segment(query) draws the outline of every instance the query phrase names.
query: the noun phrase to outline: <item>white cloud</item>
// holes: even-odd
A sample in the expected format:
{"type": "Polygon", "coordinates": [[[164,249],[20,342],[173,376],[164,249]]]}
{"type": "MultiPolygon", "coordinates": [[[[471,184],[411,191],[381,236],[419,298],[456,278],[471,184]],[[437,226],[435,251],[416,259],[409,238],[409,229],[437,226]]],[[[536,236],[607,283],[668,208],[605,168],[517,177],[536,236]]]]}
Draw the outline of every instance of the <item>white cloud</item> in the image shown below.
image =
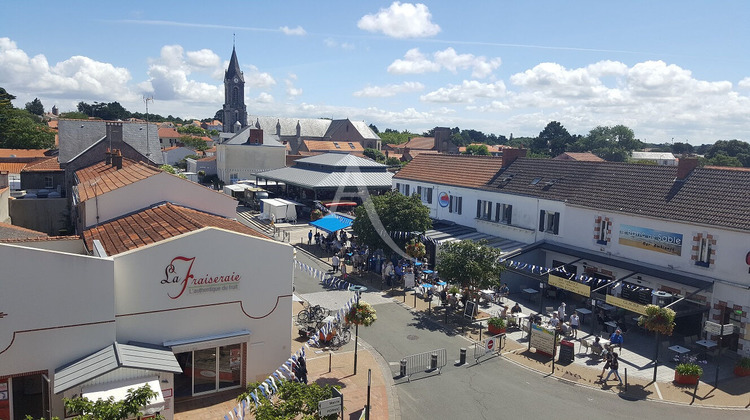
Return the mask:
{"type": "Polygon", "coordinates": [[[750,77],[745,77],[747,78],[744,78],[738,82],[738,87],[745,89],[750,89],[750,77]]]}
{"type": "Polygon", "coordinates": [[[290,28],[286,26],[284,26],[279,28],[284,34],[288,35],[297,36],[301,36],[306,34],[306,31],[300,26],[295,27],[297,28],[290,28]]]}
{"type": "Polygon", "coordinates": [[[366,15],[361,18],[358,23],[358,28],[371,32],[381,32],[388,36],[396,38],[405,38],[428,37],[433,36],[440,32],[440,26],[430,21],[432,17],[426,5],[420,3],[416,4],[395,2],[387,9],[380,9],[378,13],[366,15]]]}
{"type": "Polygon", "coordinates": [[[186,53],[187,58],[186,63],[192,67],[211,70],[222,66],[222,59],[215,53],[208,49],[203,49],[198,51],[190,51],[186,53]]]}
{"type": "Polygon", "coordinates": [[[439,71],[443,68],[455,74],[459,70],[472,69],[472,78],[484,78],[490,76],[494,70],[498,68],[501,64],[501,58],[496,58],[488,59],[483,56],[475,56],[472,54],[458,54],[452,47],[447,48],[447,49],[433,53],[433,60],[431,60],[424,54],[420,52],[418,48],[414,48],[407,51],[403,59],[396,59],[388,68],[388,72],[394,74],[420,74],[428,72],[435,72],[439,71]]]}
{"type": "Polygon", "coordinates": [[[419,82],[404,82],[400,84],[394,84],[383,86],[368,86],[358,91],[354,92],[353,96],[360,97],[391,97],[397,94],[402,93],[416,92],[424,89],[424,85],[419,82]]]}
{"type": "Polygon", "coordinates": [[[246,66],[250,70],[243,73],[244,78],[247,87],[254,88],[264,89],[276,85],[276,81],[269,73],[265,72],[261,72],[255,65],[246,66]]]}
{"type": "Polygon", "coordinates": [[[275,102],[273,96],[265,92],[261,92],[255,100],[256,102],[260,103],[264,103],[266,104],[275,102]]]}
{"type": "Polygon", "coordinates": [[[340,48],[346,50],[351,50],[355,49],[355,45],[347,42],[339,42],[334,39],[329,37],[324,39],[324,45],[329,48],[340,48]]]}
{"type": "Polygon", "coordinates": [[[450,103],[472,103],[476,100],[482,98],[497,98],[505,96],[506,92],[505,84],[501,81],[494,83],[483,83],[476,81],[470,81],[464,80],[461,85],[451,85],[426,94],[420,97],[420,100],[427,102],[450,103]]]}
{"type": "Polygon", "coordinates": [[[183,47],[179,45],[168,45],[162,47],[159,58],[151,60],[148,71],[149,80],[139,85],[147,92],[153,94],[154,98],[160,100],[171,100],[191,102],[222,103],[224,94],[223,86],[199,82],[190,77],[194,71],[200,72],[215,73],[215,67],[221,65],[220,60],[212,58],[213,53],[208,50],[203,50],[185,53],[183,47]],[[209,64],[213,63],[213,69],[209,64]]]}
{"type": "Polygon", "coordinates": [[[293,99],[303,94],[303,89],[293,86],[297,79],[297,74],[290,73],[285,80],[286,91],[287,95],[293,99]]]}

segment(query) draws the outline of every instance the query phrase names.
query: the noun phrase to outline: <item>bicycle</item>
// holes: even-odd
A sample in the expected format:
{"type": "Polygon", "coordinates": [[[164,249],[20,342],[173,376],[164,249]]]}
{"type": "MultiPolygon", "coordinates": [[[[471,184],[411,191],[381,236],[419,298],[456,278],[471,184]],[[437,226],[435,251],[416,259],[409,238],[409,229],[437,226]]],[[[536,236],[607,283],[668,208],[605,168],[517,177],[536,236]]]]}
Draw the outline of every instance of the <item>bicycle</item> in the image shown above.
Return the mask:
{"type": "Polygon", "coordinates": [[[326,310],[319,305],[312,306],[307,302],[303,302],[304,307],[297,315],[297,322],[301,324],[305,324],[311,322],[320,322],[325,318],[326,314],[326,310]]]}
{"type": "Polygon", "coordinates": [[[332,338],[330,347],[335,350],[339,349],[341,347],[351,341],[351,333],[349,324],[344,324],[342,327],[338,328],[334,337],[332,338]]]}

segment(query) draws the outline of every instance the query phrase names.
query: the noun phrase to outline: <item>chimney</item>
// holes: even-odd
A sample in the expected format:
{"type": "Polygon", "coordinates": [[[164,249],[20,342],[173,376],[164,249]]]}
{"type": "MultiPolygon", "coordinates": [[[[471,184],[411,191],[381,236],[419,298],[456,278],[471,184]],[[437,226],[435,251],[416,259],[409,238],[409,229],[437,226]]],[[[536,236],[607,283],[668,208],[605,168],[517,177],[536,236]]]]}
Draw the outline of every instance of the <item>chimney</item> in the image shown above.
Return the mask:
{"type": "Polygon", "coordinates": [[[106,132],[107,140],[111,146],[116,147],[120,147],[123,140],[123,123],[119,122],[107,121],[106,124],[106,132]]]}
{"type": "Polygon", "coordinates": [[[112,157],[111,152],[109,148],[108,147],[105,153],[105,164],[107,165],[111,165],[112,161],[112,157]]]}
{"type": "Polygon", "coordinates": [[[122,169],[122,156],[120,150],[115,149],[112,154],[112,166],[119,170],[120,169],[122,169]]]}
{"type": "Polygon", "coordinates": [[[525,157],[527,150],[522,148],[509,148],[507,149],[503,149],[502,158],[502,163],[501,168],[507,168],[511,164],[519,157],[525,157]]]}
{"type": "Polygon", "coordinates": [[[681,157],[678,161],[677,175],[676,179],[681,181],[685,179],[692,171],[694,169],[698,166],[698,158],[694,157],[681,157]]]}

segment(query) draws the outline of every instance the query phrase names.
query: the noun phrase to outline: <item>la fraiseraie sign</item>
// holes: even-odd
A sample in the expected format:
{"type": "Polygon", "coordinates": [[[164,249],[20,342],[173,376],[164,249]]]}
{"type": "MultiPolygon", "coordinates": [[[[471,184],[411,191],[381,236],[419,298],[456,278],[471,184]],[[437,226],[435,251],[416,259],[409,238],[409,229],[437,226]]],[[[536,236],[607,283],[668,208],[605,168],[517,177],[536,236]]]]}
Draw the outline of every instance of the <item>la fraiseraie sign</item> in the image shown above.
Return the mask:
{"type": "Polygon", "coordinates": [[[196,257],[191,257],[177,256],[171,260],[169,264],[165,267],[164,276],[159,283],[168,289],[167,294],[172,299],[178,299],[186,293],[191,295],[196,294],[212,293],[224,291],[238,290],[242,275],[235,272],[195,274],[193,270],[196,259],[196,257]]]}

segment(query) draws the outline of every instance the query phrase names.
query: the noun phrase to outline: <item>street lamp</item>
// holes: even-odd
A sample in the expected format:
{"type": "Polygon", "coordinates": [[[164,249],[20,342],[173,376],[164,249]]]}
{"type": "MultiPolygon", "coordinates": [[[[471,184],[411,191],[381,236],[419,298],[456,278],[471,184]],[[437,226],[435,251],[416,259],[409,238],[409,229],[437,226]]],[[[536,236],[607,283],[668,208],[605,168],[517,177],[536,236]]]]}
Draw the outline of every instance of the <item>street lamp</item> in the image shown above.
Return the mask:
{"type": "MultiPolygon", "coordinates": [[[[354,363],[354,376],[357,372],[357,360],[358,338],[358,326],[359,324],[355,322],[355,340],[354,363]]],[[[367,291],[367,287],[358,285],[350,286],[350,290],[355,292],[356,296],[356,303],[358,307],[359,301],[361,292],[367,291]]]]}

